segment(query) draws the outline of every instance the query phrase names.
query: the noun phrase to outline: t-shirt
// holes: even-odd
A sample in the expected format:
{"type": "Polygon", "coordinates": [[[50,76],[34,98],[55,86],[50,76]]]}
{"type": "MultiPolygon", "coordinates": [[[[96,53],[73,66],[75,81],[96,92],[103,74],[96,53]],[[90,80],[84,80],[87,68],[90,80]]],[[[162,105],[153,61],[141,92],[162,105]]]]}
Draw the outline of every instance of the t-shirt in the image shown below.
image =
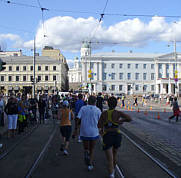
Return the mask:
{"type": "Polygon", "coordinates": [[[73,114],[71,110],[67,108],[63,109],[61,109],[61,117],[60,126],[64,126],[71,125],[71,121],[73,118],[73,114]]]}
{"type": "Polygon", "coordinates": [[[95,137],[99,135],[99,131],[97,126],[99,118],[100,118],[101,113],[100,109],[93,105],[88,105],[81,107],[81,108],[78,114],[78,118],[81,119],[80,132],[80,136],[89,137],[95,137]]]}

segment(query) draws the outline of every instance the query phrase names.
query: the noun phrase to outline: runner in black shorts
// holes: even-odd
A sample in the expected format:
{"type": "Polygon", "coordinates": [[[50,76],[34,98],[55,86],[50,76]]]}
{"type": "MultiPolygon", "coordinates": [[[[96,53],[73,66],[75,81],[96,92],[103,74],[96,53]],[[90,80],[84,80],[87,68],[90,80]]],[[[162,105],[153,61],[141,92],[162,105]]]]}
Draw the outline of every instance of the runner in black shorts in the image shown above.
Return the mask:
{"type": "Polygon", "coordinates": [[[101,115],[98,125],[99,129],[100,127],[100,132],[103,136],[103,149],[105,152],[108,162],[108,166],[109,176],[110,178],[114,178],[114,172],[116,164],[117,153],[119,146],[120,148],[122,137],[119,129],[119,125],[120,125],[124,122],[129,122],[132,120],[129,115],[123,113],[123,112],[116,110],[115,109],[117,105],[117,99],[114,97],[110,97],[108,100],[108,104],[109,108],[108,110],[103,112],[101,115]]]}

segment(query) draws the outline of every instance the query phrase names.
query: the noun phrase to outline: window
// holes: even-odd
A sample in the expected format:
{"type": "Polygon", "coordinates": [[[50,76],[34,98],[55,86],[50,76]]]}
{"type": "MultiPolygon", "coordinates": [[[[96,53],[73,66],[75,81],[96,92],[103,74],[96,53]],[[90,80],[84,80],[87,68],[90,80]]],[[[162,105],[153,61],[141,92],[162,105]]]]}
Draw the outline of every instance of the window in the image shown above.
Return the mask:
{"type": "Polygon", "coordinates": [[[147,65],[145,64],[143,64],[143,68],[146,69],[147,65]]]}
{"type": "Polygon", "coordinates": [[[33,66],[30,66],[30,70],[33,71],[33,66]]]}
{"type": "Polygon", "coordinates": [[[103,80],[106,80],[107,73],[104,73],[103,76],[103,80]]]}
{"type": "Polygon", "coordinates": [[[38,71],[41,71],[41,66],[38,66],[38,71]]]}
{"type": "Polygon", "coordinates": [[[154,85],[151,85],[151,91],[154,91],[155,87],[154,85]]]}
{"type": "Polygon", "coordinates": [[[30,76],[30,81],[33,81],[33,76],[30,76]]]}
{"type": "Polygon", "coordinates": [[[53,66],[53,71],[56,71],[56,66],[53,66]]]}
{"type": "Polygon", "coordinates": [[[45,66],[45,71],[48,71],[48,66],[45,66]]]}
{"type": "Polygon", "coordinates": [[[102,91],[106,91],[107,90],[107,86],[105,85],[104,84],[102,89],[104,90],[102,91]]]}
{"type": "Polygon", "coordinates": [[[16,81],[19,81],[19,76],[16,76],[16,81]]]}
{"type": "Polygon", "coordinates": [[[155,76],[154,78],[154,73],[151,73],[151,80],[154,80],[155,76]]]}
{"type": "Polygon", "coordinates": [[[139,80],[139,73],[135,73],[135,80],[139,80]]]}
{"type": "Polygon", "coordinates": [[[143,80],[146,80],[147,76],[147,73],[143,73],[143,80]]]}
{"type": "Polygon", "coordinates": [[[4,76],[1,76],[1,81],[4,81],[4,76]]]}
{"type": "Polygon", "coordinates": [[[151,69],[154,69],[154,64],[151,64],[151,69]]]}
{"type": "Polygon", "coordinates": [[[8,81],[12,81],[12,76],[8,76],[8,81]]]}
{"type": "Polygon", "coordinates": [[[119,64],[119,68],[122,68],[124,66],[121,64],[119,64]]]}
{"type": "Polygon", "coordinates": [[[111,85],[111,90],[114,91],[115,89],[115,85],[111,85]]]}
{"type": "Polygon", "coordinates": [[[166,69],[169,69],[169,64],[166,64],[166,69]]]}
{"type": "Polygon", "coordinates": [[[143,91],[146,91],[147,89],[147,85],[143,85],[143,91]]]}
{"type": "Polygon", "coordinates": [[[123,85],[119,85],[119,91],[122,91],[123,87],[123,85]]]}
{"type": "Polygon", "coordinates": [[[41,81],[41,76],[38,76],[38,82],[41,81]]]}
{"type": "Polygon", "coordinates": [[[56,81],[56,75],[53,75],[53,81],[56,81]]]}
{"type": "Polygon", "coordinates": [[[26,71],[26,66],[23,66],[23,71],[26,71]]]}
{"type": "MultiPolygon", "coordinates": [[[[92,63],[94,62],[90,63],[90,68],[93,69],[94,67],[94,63],[92,63]]],[[[55,65],[55,67],[56,67],[56,66],[55,65]]],[[[55,68],[55,70],[56,70],[56,69],[55,68]]]]}
{"type": "Polygon", "coordinates": [[[161,69],[162,69],[162,64],[158,64],[158,68],[161,69]]]}
{"type": "Polygon", "coordinates": [[[138,91],[139,89],[139,85],[135,85],[135,90],[138,91]]]}
{"type": "Polygon", "coordinates": [[[127,79],[130,80],[131,78],[131,73],[127,73],[127,79]]]}
{"type": "Polygon", "coordinates": [[[115,80],[115,73],[112,73],[111,78],[113,80],[115,80]]]}
{"type": "Polygon", "coordinates": [[[23,76],[23,81],[26,81],[26,76],[23,76]]]}
{"type": "Polygon", "coordinates": [[[46,75],[45,77],[45,81],[48,81],[48,76],[46,75]]]}
{"type": "Polygon", "coordinates": [[[138,64],[135,64],[135,68],[138,69],[138,64]]]}
{"type": "Polygon", "coordinates": [[[128,66],[128,70],[129,68],[130,70],[131,64],[128,64],[127,68],[128,66]]]}
{"type": "Polygon", "coordinates": [[[111,64],[111,68],[114,68],[115,66],[115,64],[111,64]]]}
{"type": "Polygon", "coordinates": [[[158,78],[162,78],[162,73],[159,73],[158,78]]]}
{"type": "Polygon", "coordinates": [[[9,71],[12,71],[12,66],[9,66],[9,71]]]}
{"type": "Polygon", "coordinates": [[[19,71],[19,66],[16,66],[16,71],[19,71]]]}
{"type": "Polygon", "coordinates": [[[123,80],[123,73],[119,73],[119,79],[122,80],[123,80]]]}

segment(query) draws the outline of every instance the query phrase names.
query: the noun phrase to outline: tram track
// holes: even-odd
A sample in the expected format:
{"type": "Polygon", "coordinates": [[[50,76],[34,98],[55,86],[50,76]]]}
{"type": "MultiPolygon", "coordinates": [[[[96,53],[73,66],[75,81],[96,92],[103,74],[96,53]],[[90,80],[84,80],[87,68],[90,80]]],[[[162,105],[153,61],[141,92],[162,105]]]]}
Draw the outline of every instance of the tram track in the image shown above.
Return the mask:
{"type": "MultiPolygon", "coordinates": [[[[179,176],[177,175],[166,166],[166,164],[165,164],[160,160],[152,155],[152,153],[149,153],[143,146],[143,145],[136,141],[133,140],[139,140],[137,139],[139,138],[135,139],[136,136],[132,133],[126,129],[125,128],[121,128],[121,131],[120,131],[124,138],[126,139],[137,148],[150,159],[165,172],[167,173],[167,175],[173,178],[179,178],[179,176]]],[[[127,177],[125,175],[125,173],[119,165],[117,165],[116,168],[116,173],[117,173],[119,177],[123,178],[127,177]]]]}

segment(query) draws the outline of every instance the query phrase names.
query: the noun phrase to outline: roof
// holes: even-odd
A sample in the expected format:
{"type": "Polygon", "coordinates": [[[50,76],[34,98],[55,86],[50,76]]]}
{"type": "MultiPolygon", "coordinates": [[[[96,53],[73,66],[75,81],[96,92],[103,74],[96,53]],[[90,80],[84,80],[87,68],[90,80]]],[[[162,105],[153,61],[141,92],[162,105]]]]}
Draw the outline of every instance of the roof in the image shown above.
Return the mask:
{"type": "Polygon", "coordinates": [[[92,54],[92,57],[113,57],[118,58],[116,57],[123,58],[153,58],[158,57],[164,55],[164,53],[137,53],[131,52],[133,53],[128,52],[130,53],[121,53],[111,52],[107,53],[103,52],[105,53],[100,53],[92,54]]]}
{"type": "MultiPolygon", "coordinates": [[[[8,56],[6,57],[1,57],[2,61],[5,61],[7,63],[19,64],[20,62],[20,64],[24,63],[25,64],[29,64],[27,63],[32,64],[33,62],[33,56],[8,56]]],[[[50,64],[55,63],[59,63],[62,62],[56,59],[51,58],[46,56],[36,56],[35,61],[36,59],[36,63],[50,64]]]]}

